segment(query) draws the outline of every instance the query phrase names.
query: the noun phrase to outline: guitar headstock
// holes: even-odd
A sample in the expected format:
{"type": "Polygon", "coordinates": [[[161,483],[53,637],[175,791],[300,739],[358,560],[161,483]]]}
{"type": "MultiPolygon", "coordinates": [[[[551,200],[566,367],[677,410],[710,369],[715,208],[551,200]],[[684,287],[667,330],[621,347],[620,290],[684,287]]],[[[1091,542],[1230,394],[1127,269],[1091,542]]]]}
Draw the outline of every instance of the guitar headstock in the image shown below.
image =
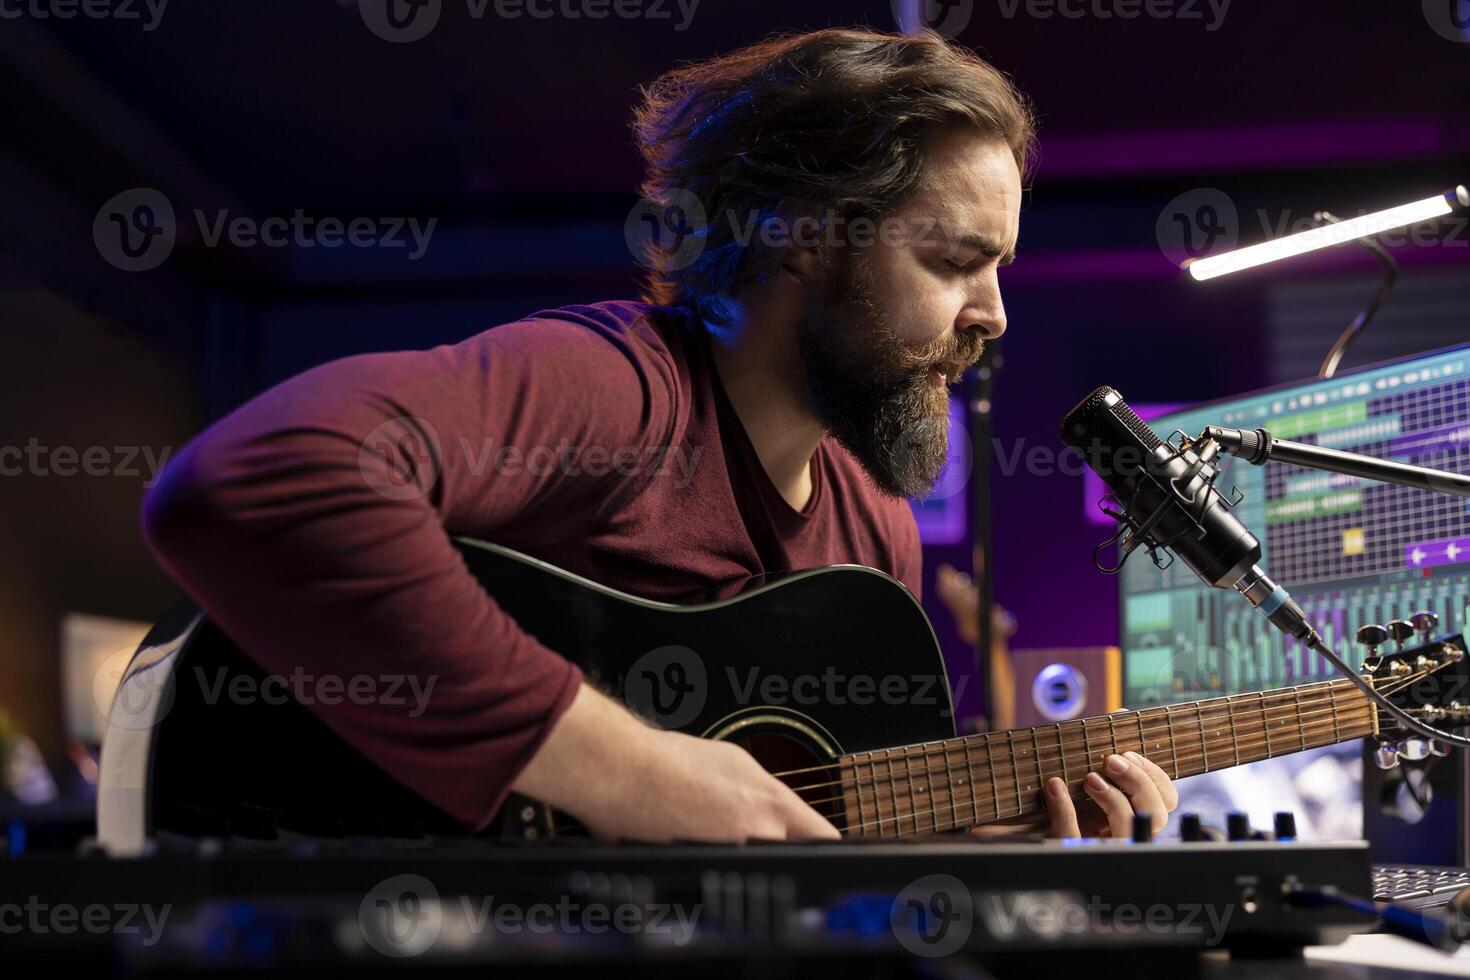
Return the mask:
{"type": "MultiPolygon", "coordinates": [[[[1459,729],[1470,725],[1470,662],[1463,634],[1434,637],[1439,619],[1431,612],[1419,612],[1409,620],[1394,620],[1384,625],[1365,625],[1358,630],[1356,639],[1370,651],[1360,671],[1371,679],[1376,689],[1416,719],[1440,729],[1459,729]]],[[[1402,758],[1414,761],[1430,755],[1448,755],[1451,746],[1439,740],[1425,739],[1407,729],[1388,712],[1380,711],[1377,761],[1381,768],[1391,768],[1402,758]]]]}

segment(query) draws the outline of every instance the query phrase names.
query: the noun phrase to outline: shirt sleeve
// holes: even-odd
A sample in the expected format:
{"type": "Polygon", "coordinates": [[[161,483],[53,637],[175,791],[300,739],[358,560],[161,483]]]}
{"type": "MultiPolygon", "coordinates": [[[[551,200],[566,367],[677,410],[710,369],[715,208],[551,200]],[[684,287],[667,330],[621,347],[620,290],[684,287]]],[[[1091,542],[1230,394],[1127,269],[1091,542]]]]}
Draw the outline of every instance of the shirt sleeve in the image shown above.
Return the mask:
{"type": "Polygon", "coordinates": [[[344,740],[392,776],[473,830],[490,822],[513,782],[574,696],[581,679],[579,669],[529,636],[481,589],[450,540],[454,533],[488,537],[517,521],[550,519],[560,533],[577,533],[626,478],[612,468],[597,476],[554,464],[564,447],[635,447],[662,442],[672,424],[674,375],[666,352],[625,328],[602,322],[547,318],[505,324],[452,347],[351,357],[310,370],[265,392],[204,432],[178,454],[143,502],[142,529],[151,550],[220,628],[269,674],[301,670],[306,677],[414,676],[428,696],[395,706],[349,698],[310,706],[344,740]]]}

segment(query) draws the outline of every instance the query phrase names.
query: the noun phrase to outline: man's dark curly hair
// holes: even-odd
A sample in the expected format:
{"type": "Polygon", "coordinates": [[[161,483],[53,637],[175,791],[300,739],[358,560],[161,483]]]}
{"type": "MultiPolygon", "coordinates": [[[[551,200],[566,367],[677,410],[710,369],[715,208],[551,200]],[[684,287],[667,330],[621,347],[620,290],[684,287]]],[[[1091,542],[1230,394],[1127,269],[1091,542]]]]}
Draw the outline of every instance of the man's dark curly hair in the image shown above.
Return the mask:
{"type": "Polygon", "coordinates": [[[739,231],[774,217],[790,222],[803,215],[877,219],[899,205],[917,187],[922,171],[921,138],[928,128],[951,123],[968,124],[1010,146],[1023,176],[1029,174],[1035,153],[1035,119],[1027,100],[1002,73],[971,52],[935,34],[893,35],[865,29],[831,29],[776,37],[720,57],[671,70],[646,87],[632,125],[647,170],[642,195],[657,208],[692,193],[708,219],[695,233],[704,238],[693,261],[676,261],[655,242],[644,299],[655,304],[687,306],[712,323],[728,322],[723,296],[732,296],[735,283],[774,272],[777,251],[756,236],[742,242],[739,231]]]}

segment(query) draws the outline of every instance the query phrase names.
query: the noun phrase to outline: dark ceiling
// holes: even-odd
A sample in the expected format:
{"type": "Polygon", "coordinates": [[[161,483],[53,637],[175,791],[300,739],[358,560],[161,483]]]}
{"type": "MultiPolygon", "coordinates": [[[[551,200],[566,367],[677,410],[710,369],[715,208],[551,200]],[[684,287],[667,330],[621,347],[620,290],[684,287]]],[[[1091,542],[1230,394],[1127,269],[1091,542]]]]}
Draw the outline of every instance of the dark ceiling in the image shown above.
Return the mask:
{"type": "MultiPolygon", "coordinates": [[[[368,31],[353,0],[172,0],[155,31],[115,20],[51,21],[45,28],[76,58],[238,199],[260,209],[394,206],[451,215],[525,198],[551,208],[631,195],[639,175],[626,124],[637,87],[678,61],[724,52],[777,30],[863,23],[892,30],[889,0],[702,0],[684,31],[676,3],[668,1],[671,20],[473,18],[469,0],[445,0],[441,22],[425,40],[390,44],[368,31]]],[[[1418,0],[1234,0],[1215,30],[1211,0],[1173,0],[1172,9],[1197,13],[1199,18],[1033,17],[1027,11],[1052,9],[1037,0],[975,0],[969,26],[959,37],[1014,75],[1042,112],[1045,135],[1174,130],[1246,123],[1394,119],[1470,120],[1470,44],[1455,44],[1432,30],[1418,0]]],[[[1101,3],[1110,10],[1119,0],[1067,0],[1070,10],[1101,3]]]]}

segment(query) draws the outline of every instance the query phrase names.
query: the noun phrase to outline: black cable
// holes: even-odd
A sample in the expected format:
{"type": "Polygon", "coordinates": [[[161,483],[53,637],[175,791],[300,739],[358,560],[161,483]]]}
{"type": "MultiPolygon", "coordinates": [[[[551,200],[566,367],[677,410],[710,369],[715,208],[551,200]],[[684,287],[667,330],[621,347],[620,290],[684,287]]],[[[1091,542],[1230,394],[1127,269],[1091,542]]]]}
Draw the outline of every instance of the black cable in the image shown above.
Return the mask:
{"type": "Polygon", "coordinates": [[[1470,738],[1439,730],[1412,717],[1403,709],[1391,702],[1334,653],[1320,637],[1308,644],[1309,648],[1320,654],[1372,699],[1408,729],[1426,738],[1438,739],[1463,748],[1470,748],[1470,738]]]}
{"type": "MultiPolygon", "coordinates": [[[[1373,238],[1358,238],[1358,243],[1375,255],[1383,266],[1384,280],[1370,305],[1357,315],[1330,349],[1319,370],[1318,378],[1325,380],[1334,377],[1338,367],[1349,346],[1355,341],[1386,301],[1395,288],[1398,276],[1398,267],[1391,255],[1373,238]]],[[[1337,223],[1341,220],[1328,211],[1316,211],[1313,217],[1318,222],[1337,223]]]]}

